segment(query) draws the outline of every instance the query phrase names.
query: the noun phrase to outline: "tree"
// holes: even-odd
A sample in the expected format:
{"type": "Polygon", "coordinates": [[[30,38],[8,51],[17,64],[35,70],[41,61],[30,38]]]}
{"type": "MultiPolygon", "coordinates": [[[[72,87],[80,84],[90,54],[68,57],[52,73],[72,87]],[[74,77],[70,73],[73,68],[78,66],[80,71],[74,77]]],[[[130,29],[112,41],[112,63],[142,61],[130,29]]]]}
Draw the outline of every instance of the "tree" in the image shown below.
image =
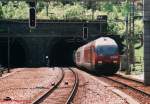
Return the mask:
{"type": "Polygon", "coordinates": [[[1,1],[0,3],[0,19],[4,18],[3,17],[2,5],[1,1]]]}

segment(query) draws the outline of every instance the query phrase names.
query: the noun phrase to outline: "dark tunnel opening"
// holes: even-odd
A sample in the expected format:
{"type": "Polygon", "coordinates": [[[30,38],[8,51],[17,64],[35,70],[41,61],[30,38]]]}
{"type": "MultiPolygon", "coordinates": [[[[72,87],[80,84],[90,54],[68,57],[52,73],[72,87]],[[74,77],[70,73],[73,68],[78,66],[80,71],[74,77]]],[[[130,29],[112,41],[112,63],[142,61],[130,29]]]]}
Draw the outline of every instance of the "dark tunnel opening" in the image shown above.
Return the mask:
{"type": "Polygon", "coordinates": [[[8,42],[7,38],[0,38],[0,66],[3,67],[7,67],[8,65],[8,42]]]}
{"type": "Polygon", "coordinates": [[[14,68],[15,67],[21,67],[25,66],[26,58],[25,50],[23,46],[20,42],[21,42],[23,41],[18,41],[19,39],[18,40],[16,39],[10,46],[10,67],[14,68]]]}
{"type": "Polygon", "coordinates": [[[64,40],[66,39],[62,40],[61,40],[56,43],[53,47],[49,56],[50,66],[56,66],[63,67],[74,66],[75,64],[73,58],[74,52],[81,44],[74,43],[70,43],[66,41],[64,40]]]}
{"type": "Polygon", "coordinates": [[[12,38],[9,39],[9,46],[8,43],[8,38],[0,38],[0,66],[4,67],[8,67],[8,65],[9,63],[9,67],[13,68],[16,67],[23,67],[25,64],[25,59],[26,61],[25,57],[26,57],[24,48],[23,47],[20,42],[21,42],[23,41],[18,41],[18,39],[15,39],[15,40],[12,38]],[[8,51],[8,45],[9,47],[9,54],[8,51]],[[9,55],[9,59],[8,57],[9,55]]]}

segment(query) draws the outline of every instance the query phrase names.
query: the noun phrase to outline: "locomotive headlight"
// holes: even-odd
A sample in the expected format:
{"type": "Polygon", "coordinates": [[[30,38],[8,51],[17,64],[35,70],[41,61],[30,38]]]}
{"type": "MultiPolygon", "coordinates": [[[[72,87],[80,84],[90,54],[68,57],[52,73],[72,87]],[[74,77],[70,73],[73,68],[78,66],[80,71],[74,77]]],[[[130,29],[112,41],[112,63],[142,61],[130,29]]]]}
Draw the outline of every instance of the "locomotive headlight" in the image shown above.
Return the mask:
{"type": "Polygon", "coordinates": [[[102,64],[102,61],[98,61],[98,64],[102,64]]]}
{"type": "Polygon", "coordinates": [[[117,61],[113,61],[113,63],[117,63],[117,61]]]}
{"type": "Polygon", "coordinates": [[[111,58],[118,58],[118,56],[111,56],[111,58]]]}

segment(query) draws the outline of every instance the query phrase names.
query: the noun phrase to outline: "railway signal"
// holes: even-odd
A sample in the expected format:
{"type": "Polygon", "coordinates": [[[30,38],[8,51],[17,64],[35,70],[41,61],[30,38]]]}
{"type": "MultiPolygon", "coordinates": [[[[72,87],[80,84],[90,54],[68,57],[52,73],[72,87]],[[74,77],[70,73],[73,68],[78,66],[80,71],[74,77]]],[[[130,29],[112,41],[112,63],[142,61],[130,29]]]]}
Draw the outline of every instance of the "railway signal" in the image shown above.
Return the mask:
{"type": "Polygon", "coordinates": [[[31,28],[35,28],[36,26],[36,12],[35,7],[30,7],[29,12],[29,27],[31,28]]]}
{"type": "Polygon", "coordinates": [[[88,27],[83,27],[83,40],[87,40],[88,38],[88,27]]]}

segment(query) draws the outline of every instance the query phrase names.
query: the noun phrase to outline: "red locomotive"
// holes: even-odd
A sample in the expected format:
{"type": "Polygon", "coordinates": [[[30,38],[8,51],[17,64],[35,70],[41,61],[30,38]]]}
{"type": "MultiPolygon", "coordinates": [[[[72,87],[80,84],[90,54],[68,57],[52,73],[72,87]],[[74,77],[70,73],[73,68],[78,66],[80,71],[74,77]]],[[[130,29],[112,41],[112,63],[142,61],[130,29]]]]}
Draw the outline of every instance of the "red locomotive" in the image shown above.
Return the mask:
{"type": "Polygon", "coordinates": [[[116,42],[112,39],[108,37],[101,37],[97,39],[77,49],[75,53],[75,59],[74,59],[77,66],[82,67],[94,72],[98,72],[104,74],[113,74],[117,72],[119,68],[120,64],[120,58],[118,46],[116,42]]]}

